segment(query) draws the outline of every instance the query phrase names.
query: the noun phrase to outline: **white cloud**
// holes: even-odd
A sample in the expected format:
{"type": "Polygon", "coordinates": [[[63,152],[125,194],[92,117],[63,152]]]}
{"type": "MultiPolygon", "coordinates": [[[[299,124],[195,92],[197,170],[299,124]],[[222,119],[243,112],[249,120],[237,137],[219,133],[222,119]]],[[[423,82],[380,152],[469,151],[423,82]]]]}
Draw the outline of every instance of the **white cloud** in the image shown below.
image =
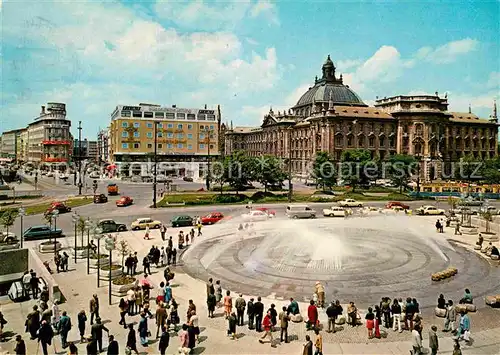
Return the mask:
{"type": "Polygon", "coordinates": [[[479,46],[479,42],[477,40],[469,38],[464,39],[450,42],[436,48],[428,47],[423,47],[418,50],[416,54],[416,58],[418,59],[436,63],[439,64],[445,64],[450,63],[455,61],[459,56],[464,55],[477,50],[479,46]]]}
{"type": "Polygon", "coordinates": [[[362,60],[360,59],[348,59],[346,60],[340,60],[335,63],[337,70],[337,71],[342,72],[346,71],[354,67],[355,67],[359,66],[362,62],[362,60]]]}
{"type": "Polygon", "coordinates": [[[358,77],[360,81],[364,82],[377,81],[388,82],[398,78],[401,75],[403,67],[405,67],[405,63],[401,58],[399,51],[394,46],[383,46],[377,50],[372,57],[371,57],[358,67],[354,75],[358,77]]]}
{"type": "Polygon", "coordinates": [[[487,118],[491,112],[493,107],[493,102],[496,98],[497,102],[500,96],[500,91],[491,91],[484,94],[478,95],[470,95],[462,93],[456,93],[452,91],[448,91],[448,96],[449,110],[459,112],[468,112],[469,104],[471,105],[471,109],[473,113],[477,113],[484,118],[487,118]]]}
{"type": "Polygon", "coordinates": [[[489,78],[486,84],[487,87],[489,88],[493,88],[500,89],[500,72],[491,72],[489,76],[489,78]]]}
{"type": "Polygon", "coordinates": [[[258,0],[253,6],[250,12],[252,17],[257,17],[262,16],[264,17],[273,24],[278,25],[279,23],[276,6],[268,0],[258,0]]]}

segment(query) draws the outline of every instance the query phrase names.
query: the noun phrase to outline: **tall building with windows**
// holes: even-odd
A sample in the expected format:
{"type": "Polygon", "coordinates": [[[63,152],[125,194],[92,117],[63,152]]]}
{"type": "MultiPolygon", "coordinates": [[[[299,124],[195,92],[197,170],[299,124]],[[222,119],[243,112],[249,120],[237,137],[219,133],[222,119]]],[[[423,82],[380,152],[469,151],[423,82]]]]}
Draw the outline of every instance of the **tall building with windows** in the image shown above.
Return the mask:
{"type": "Polygon", "coordinates": [[[394,96],[376,100],[374,107],[369,107],[349,86],[344,84],[342,75],[336,76],[336,69],[329,55],[322,67],[322,77],[315,79],[314,84],[303,94],[294,107],[287,111],[275,112],[271,109],[264,117],[262,125],[257,127],[230,127],[224,132],[226,154],[239,150],[244,150],[254,157],[263,154],[275,155],[290,160],[293,174],[300,177],[309,178],[311,171],[310,167],[318,151],[326,151],[331,153],[335,160],[340,161],[343,150],[361,148],[369,150],[374,158],[386,159],[395,154],[412,154],[420,160],[422,177],[426,180],[433,180],[445,174],[451,174],[452,163],[469,154],[482,159],[492,158],[498,155],[498,122],[496,104],[494,102],[492,115],[488,118],[481,118],[471,112],[448,112],[448,96],[440,97],[437,92],[433,95],[394,96]]]}
{"type": "Polygon", "coordinates": [[[20,150],[22,146],[21,141],[21,135],[27,130],[23,128],[24,129],[16,129],[8,131],[2,133],[2,138],[0,148],[0,152],[2,157],[11,159],[16,161],[21,160],[20,150]]]}
{"type": "Polygon", "coordinates": [[[136,106],[126,106],[120,105],[116,107],[111,116],[111,124],[109,130],[109,162],[116,164],[134,162],[152,162],[154,158],[155,131],[157,146],[157,162],[195,162],[201,167],[205,165],[209,156],[214,157],[219,155],[220,110],[207,108],[197,109],[178,108],[174,104],[171,108],[153,104],[142,103],[136,106]]]}

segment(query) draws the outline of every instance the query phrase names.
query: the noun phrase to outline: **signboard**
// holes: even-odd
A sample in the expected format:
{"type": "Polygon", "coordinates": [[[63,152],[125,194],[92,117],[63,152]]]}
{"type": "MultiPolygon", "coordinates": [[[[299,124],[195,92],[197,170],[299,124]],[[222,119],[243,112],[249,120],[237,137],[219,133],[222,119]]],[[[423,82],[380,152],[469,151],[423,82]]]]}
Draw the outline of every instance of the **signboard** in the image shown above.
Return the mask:
{"type": "Polygon", "coordinates": [[[47,108],[50,112],[50,110],[55,111],[65,111],[65,104],[61,103],[49,103],[47,104],[48,106],[47,108]]]}
{"type": "Polygon", "coordinates": [[[122,110],[127,111],[141,111],[141,107],[135,106],[124,106],[123,105],[122,110]]]}
{"type": "Polygon", "coordinates": [[[198,114],[213,114],[216,112],[213,110],[206,110],[202,109],[204,110],[200,110],[199,109],[198,114]]]}

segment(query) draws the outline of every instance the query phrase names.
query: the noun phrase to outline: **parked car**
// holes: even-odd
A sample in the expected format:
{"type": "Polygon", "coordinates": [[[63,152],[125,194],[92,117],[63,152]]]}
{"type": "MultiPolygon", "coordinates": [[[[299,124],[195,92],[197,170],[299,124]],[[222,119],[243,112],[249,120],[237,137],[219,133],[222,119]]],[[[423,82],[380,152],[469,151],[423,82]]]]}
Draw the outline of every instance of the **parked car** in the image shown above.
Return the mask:
{"type": "Polygon", "coordinates": [[[51,213],[57,210],[59,214],[71,212],[71,207],[67,206],[65,203],[61,202],[53,202],[49,208],[47,209],[45,213],[46,215],[51,213]]]}
{"type": "Polygon", "coordinates": [[[355,200],[353,199],[344,199],[346,200],[339,201],[338,204],[341,207],[362,207],[363,205],[363,203],[355,200]]]}
{"type": "Polygon", "coordinates": [[[146,229],[146,227],[148,227],[152,229],[157,229],[161,227],[162,223],[161,222],[157,220],[153,220],[152,218],[140,218],[131,223],[131,229],[134,230],[146,229]]]}
{"type": "Polygon", "coordinates": [[[489,213],[494,215],[496,214],[500,214],[500,210],[499,210],[494,206],[484,206],[480,207],[478,212],[481,213],[489,212],[489,213]]]}
{"type": "Polygon", "coordinates": [[[183,181],[189,182],[193,182],[193,178],[192,177],[184,176],[183,179],[183,181]]]}
{"type": "Polygon", "coordinates": [[[109,219],[103,219],[105,220],[100,220],[98,223],[98,227],[100,227],[103,233],[109,233],[126,231],[127,229],[126,225],[124,224],[117,223],[113,220],[109,219]]]}
{"type": "Polygon", "coordinates": [[[445,210],[441,209],[436,208],[438,207],[432,206],[422,206],[416,210],[416,213],[420,215],[443,215],[445,214],[445,210]]]}
{"type": "Polygon", "coordinates": [[[0,232],[0,243],[4,243],[11,244],[15,243],[19,241],[17,237],[14,233],[10,232],[0,232]]]}
{"type": "Polygon", "coordinates": [[[94,203],[107,203],[108,201],[108,197],[104,194],[96,194],[93,199],[94,203]]]}
{"type": "Polygon", "coordinates": [[[23,236],[24,240],[34,240],[38,239],[57,238],[62,237],[62,231],[60,228],[56,228],[52,227],[52,230],[49,226],[43,225],[39,226],[33,226],[24,231],[23,236]]]}
{"type": "Polygon", "coordinates": [[[224,216],[222,213],[218,212],[214,212],[202,217],[201,218],[201,223],[204,225],[210,225],[218,222],[224,218],[224,216]]]}
{"type": "Polygon", "coordinates": [[[333,217],[345,217],[346,215],[346,211],[344,208],[337,206],[332,206],[332,207],[325,209],[323,209],[323,214],[324,216],[333,217]]]}
{"type": "Polygon", "coordinates": [[[254,210],[259,211],[261,211],[267,213],[269,215],[274,217],[276,215],[276,211],[268,209],[269,208],[263,207],[257,207],[259,208],[254,208],[254,210]]]}
{"type": "Polygon", "coordinates": [[[316,211],[311,208],[307,205],[288,205],[286,209],[286,215],[290,218],[295,218],[293,219],[302,218],[315,218],[316,216],[316,211]]]}
{"type": "Polygon", "coordinates": [[[168,181],[168,178],[163,174],[157,174],[156,177],[156,181],[159,183],[163,183],[168,181]]]}
{"type": "Polygon", "coordinates": [[[171,221],[172,227],[181,227],[192,226],[194,225],[194,221],[192,217],[185,215],[181,215],[179,216],[175,216],[171,221]]]}
{"type": "Polygon", "coordinates": [[[101,176],[99,172],[95,171],[94,171],[90,173],[89,177],[92,179],[99,179],[101,176]]]}
{"type": "Polygon", "coordinates": [[[257,210],[254,210],[240,216],[246,221],[254,222],[259,221],[266,221],[273,217],[269,214],[265,212],[257,210]]]}
{"type": "Polygon", "coordinates": [[[69,177],[69,175],[64,173],[62,173],[59,175],[59,179],[63,180],[67,180],[69,177]]]}
{"type": "Polygon", "coordinates": [[[472,198],[468,198],[464,200],[460,200],[458,203],[458,205],[467,206],[480,206],[484,203],[480,200],[477,200],[472,198]]]}
{"type": "Polygon", "coordinates": [[[131,197],[127,196],[123,196],[118,200],[116,202],[116,206],[119,207],[125,207],[133,204],[133,200],[131,197]]]}
{"type": "Polygon", "coordinates": [[[403,209],[409,209],[410,207],[410,206],[399,201],[391,201],[386,204],[385,208],[390,209],[397,206],[402,208],[403,209]]]}
{"type": "Polygon", "coordinates": [[[109,183],[107,187],[108,196],[109,195],[118,195],[118,185],[114,183],[109,183]]]}
{"type": "Polygon", "coordinates": [[[54,172],[50,171],[46,173],[46,176],[49,177],[54,177],[54,172]]]}

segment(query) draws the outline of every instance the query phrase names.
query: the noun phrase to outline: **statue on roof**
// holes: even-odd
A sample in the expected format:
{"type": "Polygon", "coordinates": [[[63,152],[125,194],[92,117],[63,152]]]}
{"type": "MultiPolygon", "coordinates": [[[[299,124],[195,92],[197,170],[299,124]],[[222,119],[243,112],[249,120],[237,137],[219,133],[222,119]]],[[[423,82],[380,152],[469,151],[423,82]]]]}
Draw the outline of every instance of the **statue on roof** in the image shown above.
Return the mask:
{"type": "Polygon", "coordinates": [[[323,74],[322,79],[324,79],[328,81],[332,81],[336,80],[335,75],[335,67],[333,63],[330,58],[329,54],[325,62],[322,67],[322,72],[323,74]]]}

